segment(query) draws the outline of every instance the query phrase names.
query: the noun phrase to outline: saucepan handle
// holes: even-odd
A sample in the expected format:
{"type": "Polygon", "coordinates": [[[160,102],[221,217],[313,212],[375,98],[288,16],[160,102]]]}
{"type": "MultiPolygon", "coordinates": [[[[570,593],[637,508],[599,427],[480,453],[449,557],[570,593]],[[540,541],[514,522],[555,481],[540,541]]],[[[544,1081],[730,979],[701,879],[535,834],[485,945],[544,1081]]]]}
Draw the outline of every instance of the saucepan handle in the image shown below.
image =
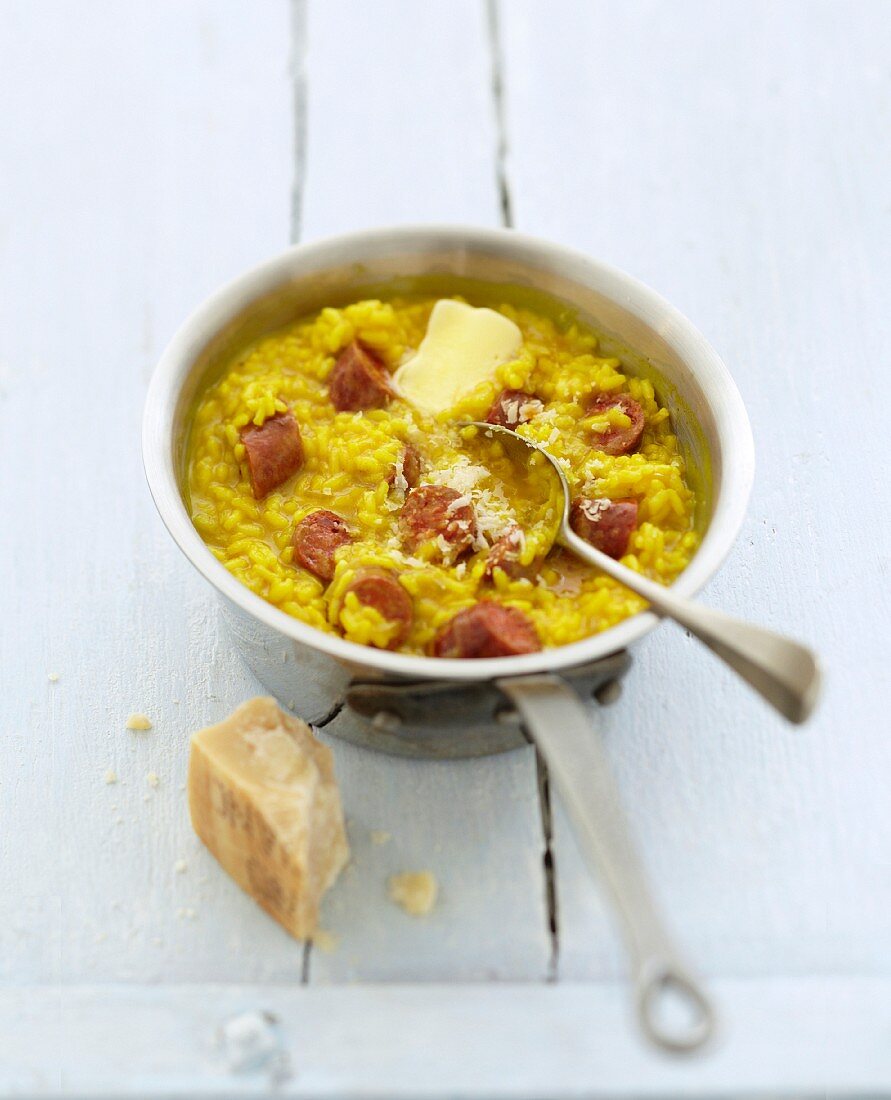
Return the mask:
{"type": "Polygon", "coordinates": [[[512,700],[548,767],[549,773],[567,808],[587,862],[612,895],[632,954],[637,1012],[643,1032],[656,1045],[673,1052],[687,1052],[703,1046],[714,1030],[714,1012],[706,995],[679,958],[660,919],[627,826],[618,793],[597,731],[592,728],[590,717],[573,689],[557,676],[545,675],[499,680],[498,687],[512,700]],[[683,1001],[684,1024],[676,1027],[668,1022],[667,1001],[683,1001]]]}

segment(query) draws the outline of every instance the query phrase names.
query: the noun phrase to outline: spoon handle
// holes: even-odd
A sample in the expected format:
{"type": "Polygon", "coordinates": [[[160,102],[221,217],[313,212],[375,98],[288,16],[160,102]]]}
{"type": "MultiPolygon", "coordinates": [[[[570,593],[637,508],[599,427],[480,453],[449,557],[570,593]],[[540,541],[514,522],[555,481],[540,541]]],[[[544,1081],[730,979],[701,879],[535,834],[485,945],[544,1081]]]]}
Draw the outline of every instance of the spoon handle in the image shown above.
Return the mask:
{"type": "Polygon", "coordinates": [[[598,731],[591,726],[590,717],[572,688],[557,676],[546,674],[503,679],[497,684],[519,710],[525,728],[546,761],[551,776],[569,814],[586,861],[612,897],[629,948],[638,1017],[645,1035],[661,1048],[678,1053],[692,1051],[705,1044],[714,1029],[715,1017],[709,998],[678,955],[649,888],[598,731]]]}
{"type": "Polygon", "coordinates": [[[685,598],[629,569],[591,546],[569,530],[563,534],[560,541],[577,556],[598,568],[647,600],[655,611],[672,619],[692,633],[754,688],[762,697],[791,722],[803,723],[813,711],[820,693],[821,671],[815,654],[799,642],[685,598]]]}

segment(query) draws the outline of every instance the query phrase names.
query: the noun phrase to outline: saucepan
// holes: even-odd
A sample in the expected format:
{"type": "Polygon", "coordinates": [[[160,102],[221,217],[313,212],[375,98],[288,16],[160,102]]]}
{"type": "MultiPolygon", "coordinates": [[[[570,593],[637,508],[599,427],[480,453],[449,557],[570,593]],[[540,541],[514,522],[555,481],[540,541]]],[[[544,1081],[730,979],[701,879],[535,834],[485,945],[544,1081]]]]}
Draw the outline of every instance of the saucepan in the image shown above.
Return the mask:
{"type": "Polygon", "coordinates": [[[591,716],[580,698],[609,691],[628,665],[627,649],[656,627],[660,618],[647,610],[580,642],[528,655],[481,660],[437,659],[376,650],[319,631],[283,613],[244,586],[215,559],[191,523],[186,505],[184,462],[191,410],[197,397],[234,348],[309,311],[350,300],[377,287],[449,285],[450,291],[508,284],[556,298],[594,326],[632,371],[648,375],[669,411],[700,484],[702,544],[672,590],[690,597],[712,577],[740,532],[753,478],[753,441],[744,405],[727,368],[695,327],[656,293],[622,272],[569,249],[511,231],[425,226],[364,231],[297,246],[230,283],[194,312],[171,341],[151,380],[144,417],[143,448],[148,483],[164,524],[188,559],[217,590],[232,637],[259,681],[307,720],[321,726],[343,707],[350,720],[331,724],[352,740],[383,751],[428,757],[471,756],[507,750],[532,740],[542,754],[576,828],[583,852],[614,901],[629,946],[639,1020],[647,1037],[668,1050],[698,1048],[713,1030],[714,1015],[707,997],[671,943],[648,890],[591,716]],[[682,1023],[664,1007],[677,999],[686,1002],[682,1023]]]}

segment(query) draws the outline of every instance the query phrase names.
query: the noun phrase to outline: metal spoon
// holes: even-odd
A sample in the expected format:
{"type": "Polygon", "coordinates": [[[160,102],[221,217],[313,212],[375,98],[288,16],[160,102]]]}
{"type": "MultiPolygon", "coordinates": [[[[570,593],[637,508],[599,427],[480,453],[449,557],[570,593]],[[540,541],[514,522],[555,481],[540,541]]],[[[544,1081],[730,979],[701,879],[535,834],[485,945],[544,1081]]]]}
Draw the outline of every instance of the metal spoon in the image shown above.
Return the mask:
{"type": "Polygon", "coordinates": [[[570,489],[560,465],[545,448],[524,438],[507,427],[472,421],[472,426],[499,440],[512,460],[528,462],[532,453],[542,455],[555,477],[553,492],[556,496],[559,523],[554,535],[554,541],[647,600],[654,611],[672,619],[692,633],[745,680],[782,715],[795,724],[804,722],[813,711],[820,693],[821,673],[815,653],[796,641],[690,600],[628,568],[592,546],[571,529],[569,521],[571,497],[570,489]],[[558,508],[562,490],[562,511],[558,508]]]}

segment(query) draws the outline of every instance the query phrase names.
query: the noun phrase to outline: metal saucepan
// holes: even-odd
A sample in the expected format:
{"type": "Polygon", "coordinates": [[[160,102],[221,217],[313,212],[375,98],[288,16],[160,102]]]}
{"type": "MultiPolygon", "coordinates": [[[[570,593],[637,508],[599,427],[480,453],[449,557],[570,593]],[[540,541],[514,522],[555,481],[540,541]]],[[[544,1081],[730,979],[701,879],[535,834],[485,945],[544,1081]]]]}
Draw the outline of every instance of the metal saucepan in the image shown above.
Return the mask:
{"type": "Polygon", "coordinates": [[[691,1050],[706,1041],[714,1025],[710,1004],[672,946],[652,902],[598,738],[580,698],[619,678],[627,664],[626,648],[658,625],[659,617],[646,611],[584,641],[530,655],[486,660],[436,659],[375,650],[324,634],[278,610],[245,587],[215,559],[191,523],[184,501],[184,460],[190,416],[196,397],[233,348],[324,305],[344,303],[375,286],[419,279],[472,293],[483,283],[519,285],[564,301],[597,328],[632,370],[650,375],[669,410],[694,468],[701,472],[703,542],[673,589],[691,596],[716,572],[741,528],[753,477],[753,443],[745,408],[726,367],[693,325],[655,293],[623,273],[570,250],[511,231],[432,226],[364,231],[295,247],[222,288],[187,320],[162,356],[149,388],[143,428],[144,461],[150,489],[165,525],[190,561],[221,594],[226,621],[250,668],[267,687],[309,721],[320,723],[344,704],[353,711],[348,737],[381,750],[419,756],[474,756],[525,744],[524,730],[538,746],[573,819],[585,855],[613,896],[631,952],[640,1022],[649,1039],[668,1050],[691,1050]],[[686,999],[691,1012],[681,1029],[666,1024],[661,1001],[668,990],[686,999]]]}

